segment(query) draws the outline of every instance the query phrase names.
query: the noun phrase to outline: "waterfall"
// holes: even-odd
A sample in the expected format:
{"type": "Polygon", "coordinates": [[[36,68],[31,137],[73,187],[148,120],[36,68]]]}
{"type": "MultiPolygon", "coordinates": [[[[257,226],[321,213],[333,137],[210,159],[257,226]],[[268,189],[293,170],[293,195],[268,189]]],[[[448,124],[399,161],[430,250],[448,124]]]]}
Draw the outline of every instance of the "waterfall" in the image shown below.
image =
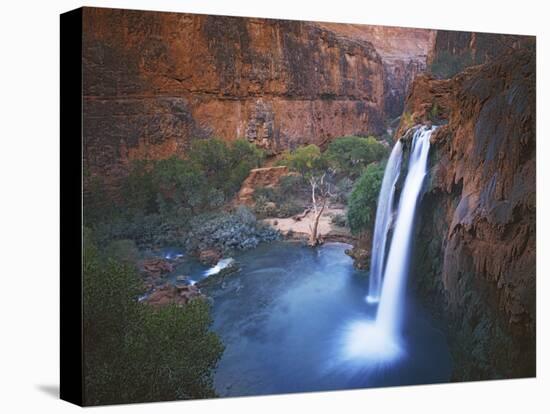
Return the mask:
{"type": "Polygon", "coordinates": [[[402,315],[403,299],[408,271],[411,239],[417,203],[427,170],[427,162],[431,135],[435,127],[423,127],[417,129],[414,133],[407,174],[399,201],[396,220],[384,274],[381,296],[376,318],[376,324],[391,337],[399,334],[402,315]]]}
{"type": "MultiPolygon", "coordinates": [[[[409,260],[414,222],[418,201],[427,171],[427,162],[431,136],[436,127],[423,126],[416,129],[413,135],[407,173],[397,208],[396,217],[387,260],[384,269],[384,259],[388,233],[391,226],[391,221],[395,184],[398,178],[401,160],[401,143],[396,144],[386,168],[378,203],[373,244],[371,278],[379,276],[383,272],[381,291],[375,321],[357,320],[347,326],[346,337],[342,352],[342,358],[349,361],[361,359],[376,362],[390,361],[400,357],[404,352],[401,336],[401,325],[404,308],[404,295],[409,265],[409,260]]],[[[380,288],[379,280],[371,281],[368,289],[380,288]]],[[[375,297],[375,290],[369,290],[369,296],[375,297]]]]}
{"type": "Polygon", "coordinates": [[[379,301],[386,248],[387,235],[391,224],[391,220],[395,189],[395,185],[399,176],[399,172],[401,167],[402,149],[402,145],[399,140],[393,148],[386,166],[377,205],[374,233],[372,247],[372,256],[369,279],[369,286],[368,295],[366,299],[368,303],[375,303],[379,301]]]}

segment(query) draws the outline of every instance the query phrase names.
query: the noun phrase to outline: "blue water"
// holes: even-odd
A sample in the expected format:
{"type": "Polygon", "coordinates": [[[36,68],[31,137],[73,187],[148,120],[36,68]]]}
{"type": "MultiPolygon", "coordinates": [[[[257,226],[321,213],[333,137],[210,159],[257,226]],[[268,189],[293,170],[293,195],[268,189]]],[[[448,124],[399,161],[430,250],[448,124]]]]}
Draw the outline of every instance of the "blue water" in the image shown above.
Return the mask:
{"type": "MultiPolygon", "coordinates": [[[[406,296],[404,306],[403,354],[393,360],[385,358],[366,360],[349,358],[345,353],[348,328],[352,323],[374,319],[377,305],[367,305],[364,300],[368,287],[367,273],[353,269],[352,260],[343,252],[349,245],[338,243],[329,243],[315,249],[288,242],[275,242],[235,256],[241,270],[224,278],[208,288],[206,292],[213,300],[213,330],[219,334],[226,348],[215,375],[214,385],[219,396],[236,396],[315,391],[446,382],[450,379],[451,363],[445,337],[434,325],[430,318],[410,295],[406,296]]],[[[188,274],[194,279],[201,279],[208,268],[192,261],[186,261],[172,274],[188,274]]]]}

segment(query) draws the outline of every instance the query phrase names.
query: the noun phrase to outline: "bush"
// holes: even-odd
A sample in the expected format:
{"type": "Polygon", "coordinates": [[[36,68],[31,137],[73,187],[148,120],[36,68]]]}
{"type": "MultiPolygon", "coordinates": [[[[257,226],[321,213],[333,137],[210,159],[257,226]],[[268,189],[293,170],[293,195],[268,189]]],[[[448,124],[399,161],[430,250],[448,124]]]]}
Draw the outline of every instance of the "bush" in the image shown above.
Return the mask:
{"type": "Polygon", "coordinates": [[[85,228],[84,245],[84,349],[86,354],[84,375],[85,403],[89,405],[123,403],[210,397],[214,396],[212,374],[223,351],[223,346],[217,335],[209,330],[211,323],[208,303],[203,300],[196,300],[182,308],[170,306],[157,310],[136,301],[142,290],[142,285],[134,268],[101,254],[92,240],[89,230],[85,228]]]}
{"type": "Polygon", "coordinates": [[[222,140],[213,138],[211,139],[197,140],[193,142],[188,158],[197,164],[198,168],[204,173],[210,187],[215,188],[222,191],[226,198],[230,197],[239,190],[243,180],[247,177],[250,169],[260,166],[264,153],[254,145],[243,139],[239,139],[229,144],[222,140]]]}
{"type": "Polygon", "coordinates": [[[356,234],[363,230],[373,227],[376,211],[376,207],[384,172],[384,166],[380,164],[370,164],[355,184],[349,199],[347,220],[353,234],[356,234]]]}
{"type": "Polygon", "coordinates": [[[174,157],[157,161],[133,161],[127,176],[121,179],[119,197],[107,193],[105,183],[98,178],[86,177],[87,187],[85,193],[85,224],[93,228],[100,244],[105,247],[111,240],[132,239],[141,247],[150,247],[160,244],[173,244],[180,240],[192,217],[200,213],[218,209],[237,192],[251,169],[257,167],[262,160],[263,152],[245,140],[237,140],[231,143],[216,139],[194,141],[187,159],[174,157]]]}
{"type": "Polygon", "coordinates": [[[306,177],[310,174],[314,174],[316,171],[326,169],[326,160],[321,153],[320,148],[313,144],[311,144],[306,146],[297,148],[293,151],[285,151],[277,164],[287,166],[290,170],[298,172],[302,177],[306,177]]]}
{"type": "Polygon", "coordinates": [[[347,203],[350,195],[353,188],[354,182],[351,178],[345,176],[339,180],[334,187],[334,192],[333,197],[335,201],[343,203],[347,203]]]}
{"type": "Polygon", "coordinates": [[[337,138],[330,143],[326,151],[325,155],[332,166],[337,172],[353,176],[359,176],[363,169],[368,165],[373,162],[379,161],[387,156],[388,151],[386,147],[371,136],[367,137],[348,136],[348,137],[337,138]]]}

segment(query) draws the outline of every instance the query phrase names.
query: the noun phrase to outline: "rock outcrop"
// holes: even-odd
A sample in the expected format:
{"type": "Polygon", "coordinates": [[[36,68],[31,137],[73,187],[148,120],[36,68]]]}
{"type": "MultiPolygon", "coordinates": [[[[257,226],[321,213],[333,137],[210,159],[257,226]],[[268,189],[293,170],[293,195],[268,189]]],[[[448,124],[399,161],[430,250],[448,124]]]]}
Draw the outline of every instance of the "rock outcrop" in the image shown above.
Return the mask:
{"type": "Polygon", "coordinates": [[[188,303],[192,300],[199,298],[205,299],[206,298],[201,292],[199,288],[195,285],[177,285],[165,284],[153,292],[145,299],[145,303],[155,307],[160,307],[172,304],[179,306],[182,306],[188,303]]]}
{"type": "Polygon", "coordinates": [[[115,176],[123,172],[128,160],[164,158],[175,154],[184,155],[191,140],[197,138],[219,137],[228,140],[244,137],[273,153],[305,143],[320,143],[337,136],[383,132],[384,92],[384,69],[380,56],[369,41],[345,37],[307,22],[109,9],[84,8],[83,71],[85,165],[91,175],[115,176]]]}
{"type": "Polygon", "coordinates": [[[490,62],[502,54],[514,50],[518,50],[528,45],[533,39],[529,36],[525,36],[504,34],[469,32],[438,30],[434,40],[433,45],[428,54],[427,64],[435,75],[441,78],[447,78],[467,67],[490,62]]]}
{"type": "Polygon", "coordinates": [[[422,77],[416,80],[405,107],[414,115],[414,122],[446,120],[432,138],[428,189],[420,204],[412,279],[422,294],[447,324],[455,368],[454,379],[461,380],[522,377],[535,375],[536,191],[535,166],[535,65],[534,40],[530,39],[533,45],[507,51],[487,64],[471,67],[449,80],[438,80],[422,77]],[[438,109],[437,115],[431,110],[435,105],[438,109]]]}
{"type": "Polygon", "coordinates": [[[252,169],[248,176],[242,184],[236,201],[241,204],[251,205],[254,204],[253,196],[256,188],[263,187],[274,187],[278,185],[281,178],[289,173],[287,166],[276,166],[274,167],[268,167],[252,169]]]}
{"type": "Polygon", "coordinates": [[[319,23],[321,27],[331,30],[339,34],[350,38],[363,40],[372,43],[382,59],[384,72],[384,113],[386,117],[395,118],[403,113],[403,105],[412,83],[416,76],[426,70],[428,56],[433,50],[436,31],[432,30],[396,27],[351,24],[319,23]]]}

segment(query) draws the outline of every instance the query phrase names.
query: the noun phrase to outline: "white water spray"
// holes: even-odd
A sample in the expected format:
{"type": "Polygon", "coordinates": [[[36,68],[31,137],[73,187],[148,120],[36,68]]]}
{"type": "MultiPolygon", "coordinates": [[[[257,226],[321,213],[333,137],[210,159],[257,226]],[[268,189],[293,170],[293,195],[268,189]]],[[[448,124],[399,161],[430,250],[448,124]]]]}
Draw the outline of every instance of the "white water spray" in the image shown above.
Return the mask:
{"type": "Polygon", "coordinates": [[[421,127],[414,133],[407,175],[399,202],[396,221],[385,270],[380,303],[377,312],[376,324],[390,336],[397,336],[400,332],[403,309],[403,299],[409,265],[410,247],[417,202],[420,195],[427,170],[427,162],[431,135],[436,127],[421,127]]]}
{"type": "Polygon", "coordinates": [[[369,286],[368,295],[365,300],[369,303],[374,303],[379,302],[384,265],[388,232],[391,225],[392,210],[394,201],[395,187],[401,166],[402,150],[402,143],[398,141],[393,148],[385,168],[384,175],[378,200],[376,213],[374,233],[372,247],[372,256],[369,279],[369,286]]]}
{"type": "MultiPolygon", "coordinates": [[[[404,352],[401,339],[401,325],[403,314],[404,295],[409,265],[409,260],[414,221],[417,205],[427,170],[427,162],[431,136],[436,127],[422,127],[417,129],[413,136],[407,174],[400,198],[397,210],[397,215],[383,278],[380,299],[375,320],[371,322],[365,321],[356,321],[349,325],[346,337],[346,344],[343,349],[343,358],[349,360],[356,360],[361,359],[380,362],[393,360],[400,357],[404,352]]],[[[373,251],[373,257],[379,256],[384,257],[384,252],[373,251]]],[[[388,224],[386,232],[390,231],[388,224]]]]}

